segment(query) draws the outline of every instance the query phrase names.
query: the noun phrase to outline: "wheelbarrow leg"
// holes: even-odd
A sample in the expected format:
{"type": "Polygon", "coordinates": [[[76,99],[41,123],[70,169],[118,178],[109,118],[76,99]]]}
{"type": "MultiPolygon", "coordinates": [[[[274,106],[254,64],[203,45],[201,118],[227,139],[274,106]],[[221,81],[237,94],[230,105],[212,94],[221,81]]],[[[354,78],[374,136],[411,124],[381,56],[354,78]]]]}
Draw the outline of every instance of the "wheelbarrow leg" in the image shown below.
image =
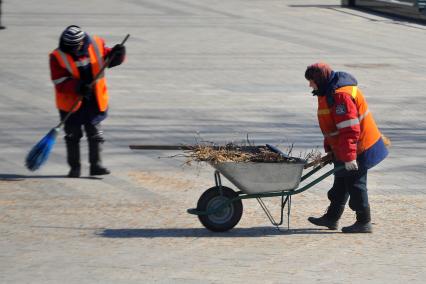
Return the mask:
{"type": "Polygon", "coordinates": [[[284,209],[287,203],[287,228],[289,231],[290,227],[290,223],[291,203],[291,195],[284,195],[284,194],[280,197],[282,197],[281,201],[280,222],[276,222],[270,211],[267,207],[266,205],[261,198],[256,198],[261,207],[270,221],[272,225],[273,225],[280,231],[279,225],[280,226],[283,224],[284,220],[284,209]]]}
{"type": "Polygon", "coordinates": [[[221,196],[223,196],[222,184],[221,181],[220,172],[216,170],[214,173],[215,182],[216,186],[219,190],[221,196]]]}

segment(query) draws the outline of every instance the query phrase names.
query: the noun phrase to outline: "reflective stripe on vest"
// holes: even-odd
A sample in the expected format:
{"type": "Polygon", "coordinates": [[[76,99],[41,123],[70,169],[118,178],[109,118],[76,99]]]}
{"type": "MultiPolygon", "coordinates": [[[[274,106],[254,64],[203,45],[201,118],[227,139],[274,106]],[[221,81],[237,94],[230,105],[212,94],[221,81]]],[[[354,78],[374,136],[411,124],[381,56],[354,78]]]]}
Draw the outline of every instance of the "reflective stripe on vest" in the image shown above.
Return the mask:
{"type": "Polygon", "coordinates": [[[340,122],[341,123],[336,124],[336,126],[339,130],[340,129],[351,126],[359,124],[369,113],[369,110],[367,110],[364,114],[360,116],[356,119],[352,119],[340,122]]]}
{"type": "Polygon", "coordinates": [[[64,65],[67,70],[73,77],[78,78],[79,78],[79,74],[77,66],[76,67],[73,63],[72,57],[69,55],[68,55],[59,49],[56,49],[56,51],[59,56],[59,59],[57,56],[57,58],[62,64],[60,65],[64,65]]]}
{"type": "Polygon", "coordinates": [[[350,119],[345,121],[339,122],[341,123],[336,124],[337,129],[341,129],[346,127],[355,126],[353,125],[358,125],[360,122],[358,118],[354,118],[356,119],[350,119]]]}
{"type": "Polygon", "coordinates": [[[360,123],[369,113],[369,110],[367,109],[364,114],[363,113],[360,117],[359,115],[359,119],[360,123]]]}
{"type": "Polygon", "coordinates": [[[326,108],[328,109],[322,109],[318,110],[318,115],[330,114],[330,109],[326,108]]]}
{"type": "Polygon", "coordinates": [[[62,77],[55,80],[53,80],[53,83],[56,85],[61,83],[67,80],[68,79],[72,78],[68,76],[64,77],[62,77]]]}
{"type": "Polygon", "coordinates": [[[71,63],[70,63],[66,54],[60,50],[58,50],[58,52],[61,58],[64,63],[66,68],[70,74],[73,74],[74,73],[72,68],[71,67],[71,63]]]}
{"type": "MultiPolygon", "coordinates": [[[[105,51],[101,39],[97,37],[91,38],[93,44],[89,48],[89,53],[91,60],[92,65],[92,69],[93,79],[100,72],[102,67],[105,64],[103,55],[104,57],[105,51]],[[93,62],[94,58],[97,62],[93,62]]],[[[108,93],[106,84],[106,80],[104,76],[104,70],[94,82],[95,83],[94,87],[97,100],[98,106],[101,111],[105,111],[108,107],[108,93]]]]}
{"type": "MultiPolygon", "coordinates": [[[[99,47],[95,39],[93,38],[91,38],[92,44],[93,42],[93,47],[96,59],[98,63],[98,66],[95,67],[98,67],[99,67],[99,68],[95,68],[97,69],[93,72],[97,74],[100,70],[100,65],[101,66],[105,65],[104,64],[104,61],[102,56],[101,55],[101,51],[100,53],[99,47]]],[[[104,78],[104,70],[99,76],[97,80],[94,82],[96,82],[99,80],[104,78]]]]}
{"type": "Polygon", "coordinates": [[[340,133],[337,131],[329,133],[323,133],[324,137],[329,137],[336,136],[340,133]]]}
{"type": "Polygon", "coordinates": [[[352,98],[355,99],[357,95],[358,90],[357,86],[353,86],[351,94],[352,98]]]}
{"type": "MultiPolygon", "coordinates": [[[[355,85],[352,89],[351,95],[354,100],[356,99],[358,91],[358,87],[356,86],[355,85]]],[[[365,112],[362,114],[358,116],[359,122],[361,122],[369,113],[368,107],[365,112]]]]}

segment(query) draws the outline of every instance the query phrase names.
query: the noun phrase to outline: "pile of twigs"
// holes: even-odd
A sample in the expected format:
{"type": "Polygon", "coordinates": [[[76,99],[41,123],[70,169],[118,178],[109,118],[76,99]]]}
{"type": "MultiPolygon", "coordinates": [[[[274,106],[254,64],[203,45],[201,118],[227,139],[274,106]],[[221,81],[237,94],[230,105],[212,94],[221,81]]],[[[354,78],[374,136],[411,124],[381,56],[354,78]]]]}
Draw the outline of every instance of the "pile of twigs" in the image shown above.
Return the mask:
{"type": "Polygon", "coordinates": [[[230,147],[229,145],[221,147],[213,147],[209,146],[197,145],[192,150],[188,150],[187,152],[189,160],[209,162],[213,163],[230,162],[281,162],[287,160],[289,160],[278,153],[276,153],[264,148],[255,149],[255,148],[248,150],[238,146],[230,147]]]}
{"type": "MultiPolygon", "coordinates": [[[[290,163],[295,162],[299,159],[290,156],[292,147],[287,154],[278,153],[271,150],[264,146],[240,146],[233,144],[228,144],[224,146],[198,145],[193,146],[188,150],[186,150],[184,155],[187,159],[186,164],[191,164],[192,161],[199,162],[219,163],[226,162],[243,162],[278,163],[285,162],[290,163]]],[[[313,151],[300,159],[313,160],[317,158],[315,153],[313,151]]]]}

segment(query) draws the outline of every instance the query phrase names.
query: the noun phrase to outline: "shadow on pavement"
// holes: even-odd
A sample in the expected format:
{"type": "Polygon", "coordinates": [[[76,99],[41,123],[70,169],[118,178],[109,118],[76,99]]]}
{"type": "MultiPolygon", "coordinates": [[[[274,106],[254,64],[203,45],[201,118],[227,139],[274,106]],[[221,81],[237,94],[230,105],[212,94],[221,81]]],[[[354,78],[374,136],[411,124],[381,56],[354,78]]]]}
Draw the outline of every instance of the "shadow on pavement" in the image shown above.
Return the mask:
{"type": "MultiPolygon", "coordinates": [[[[9,174],[0,174],[0,181],[22,181],[28,179],[42,179],[61,178],[68,178],[67,175],[29,175],[9,174]]],[[[101,179],[103,178],[92,176],[83,176],[79,178],[82,179],[101,179]]]]}
{"type": "Polygon", "coordinates": [[[99,233],[97,233],[100,237],[111,238],[170,238],[193,237],[216,237],[221,238],[244,237],[258,237],[282,235],[305,234],[330,234],[341,233],[338,231],[332,231],[324,229],[305,228],[295,229],[281,229],[279,230],[274,227],[255,227],[251,228],[235,228],[226,232],[212,232],[204,228],[170,228],[164,229],[160,228],[140,229],[105,229],[99,233]]]}

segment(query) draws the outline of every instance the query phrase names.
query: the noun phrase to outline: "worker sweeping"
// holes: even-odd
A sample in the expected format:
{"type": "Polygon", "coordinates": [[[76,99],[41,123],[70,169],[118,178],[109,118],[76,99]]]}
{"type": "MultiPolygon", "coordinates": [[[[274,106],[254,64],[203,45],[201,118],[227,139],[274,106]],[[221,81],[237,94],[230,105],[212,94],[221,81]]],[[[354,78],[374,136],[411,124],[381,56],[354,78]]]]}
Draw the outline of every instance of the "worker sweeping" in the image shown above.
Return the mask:
{"type": "Polygon", "coordinates": [[[334,230],[338,228],[338,221],[342,215],[346,204],[349,198],[349,207],[356,212],[356,221],[353,225],[341,228],[343,233],[372,233],[370,208],[367,191],[367,171],[382,161],[388,154],[385,143],[369,109],[363,94],[357,85],[357,81],[351,74],[344,72],[335,72],[325,63],[317,63],[306,67],[305,78],[309,81],[309,85],[313,90],[312,94],[318,98],[318,119],[320,128],[324,136],[324,151],[333,153],[335,166],[344,165],[345,169],[335,173],[334,183],[328,194],[330,205],[324,215],[318,218],[312,217],[307,218],[310,222],[318,226],[324,226],[334,230]]]}
{"type": "Polygon", "coordinates": [[[54,84],[56,96],[56,104],[62,120],[72,113],[65,122],[64,126],[67,155],[67,161],[70,167],[68,177],[80,177],[81,173],[80,150],[80,140],[83,135],[83,127],[88,141],[89,151],[90,175],[105,175],[111,172],[102,165],[101,153],[104,140],[101,122],[107,117],[108,105],[108,92],[105,78],[102,71],[104,63],[110,68],[121,64],[124,60],[126,51],[124,45],[117,44],[112,48],[106,47],[103,39],[97,36],[90,36],[78,26],[70,25],[62,33],[59,40],[59,47],[52,51],[50,55],[50,64],[51,78],[54,84]],[[102,76],[98,76],[98,72],[102,72],[102,76]]]}

